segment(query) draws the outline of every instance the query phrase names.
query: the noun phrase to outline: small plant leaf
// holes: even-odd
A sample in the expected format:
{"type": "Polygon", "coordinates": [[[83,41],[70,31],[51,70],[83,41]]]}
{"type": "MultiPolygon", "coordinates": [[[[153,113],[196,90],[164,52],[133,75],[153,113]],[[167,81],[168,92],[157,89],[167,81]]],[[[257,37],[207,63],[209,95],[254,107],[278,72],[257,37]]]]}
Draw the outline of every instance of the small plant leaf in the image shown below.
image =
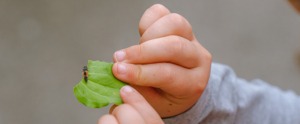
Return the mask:
{"type": "Polygon", "coordinates": [[[100,61],[94,61],[90,60],[88,61],[87,70],[87,82],[86,82],[83,77],[80,82],[74,87],[74,94],[79,102],[90,108],[99,108],[104,107],[111,103],[119,105],[120,104],[122,104],[122,100],[120,96],[120,88],[127,84],[122,82],[115,78],[112,72],[112,68],[113,64],[111,63],[104,62],[100,61]]]}

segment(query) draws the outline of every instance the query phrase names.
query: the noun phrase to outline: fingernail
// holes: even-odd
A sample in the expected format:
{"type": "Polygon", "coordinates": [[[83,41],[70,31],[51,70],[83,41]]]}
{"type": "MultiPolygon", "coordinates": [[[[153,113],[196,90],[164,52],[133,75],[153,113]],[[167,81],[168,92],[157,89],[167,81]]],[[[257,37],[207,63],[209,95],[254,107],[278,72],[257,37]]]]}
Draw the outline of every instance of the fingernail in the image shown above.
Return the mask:
{"type": "Polygon", "coordinates": [[[121,88],[122,92],[126,93],[130,93],[134,91],[132,87],[128,85],[127,85],[125,86],[124,86],[121,88]]]}
{"type": "Polygon", "coordinates": [[[125,74],[127,69],[126,70],[126,66],[124,64],[120,63],[118,63],[117,66],[117,70],[119,74],[125,74]]]}
{"type": "Polygon", "coordinates": [[[126,60],[125,59],[125,55],[126,55],[124,51],[122,50],[118,50],[120,51],[115,52],[115,57],[118,63],[119,62],[126,60]]]}

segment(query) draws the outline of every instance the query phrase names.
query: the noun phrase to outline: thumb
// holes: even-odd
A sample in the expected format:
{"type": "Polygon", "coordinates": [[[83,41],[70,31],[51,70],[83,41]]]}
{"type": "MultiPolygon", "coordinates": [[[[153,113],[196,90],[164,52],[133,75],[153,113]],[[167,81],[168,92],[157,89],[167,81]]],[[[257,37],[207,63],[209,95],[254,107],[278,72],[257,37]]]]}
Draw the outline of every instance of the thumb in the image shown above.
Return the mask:
{"type": "Polygon", "coordinates": [[[127,86],[122,87],[120,93],[121,96],[125,104],[129,104],[130,105],[138,111],[142,116],[147,123],[156,124],[158,124],[163,123],[159,115],[158,114],[139,92],[130,86],[129,85],[125,85],[127,86]]]}

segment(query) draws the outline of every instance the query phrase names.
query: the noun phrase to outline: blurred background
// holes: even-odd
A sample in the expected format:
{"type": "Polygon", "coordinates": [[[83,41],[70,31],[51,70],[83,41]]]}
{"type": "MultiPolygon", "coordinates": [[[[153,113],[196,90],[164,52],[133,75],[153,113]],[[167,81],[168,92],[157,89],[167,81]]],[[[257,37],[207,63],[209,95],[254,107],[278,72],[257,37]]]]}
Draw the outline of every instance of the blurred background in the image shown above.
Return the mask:
{"type": "Polygon", "coordinates": [[[264,80],[285,90],[292,90],[300,94],[300,74],[295,61],[295,54],[300,45],[300,16],[292,9],[287,1],[283,0],[176,0],[169,1],[150,0],[57,0],[0,0],[0,124],[95,124],[101,115],[108,112],[108,107],[104,109],[94,109],[86,108],[78,102],[73,95],[73,87],[81,78],[81,67],[86,64],[88,59],[96,60],[111,61],[114,51],[139,43],[138,24],[145,9],[156,3],[161,3],[168,7],[171,11],[181,14],[189,20],[198,39],[212,54],[215,62],[223,63],[233,67],[237,75],[248,80],[259,78],[264,80]]]}

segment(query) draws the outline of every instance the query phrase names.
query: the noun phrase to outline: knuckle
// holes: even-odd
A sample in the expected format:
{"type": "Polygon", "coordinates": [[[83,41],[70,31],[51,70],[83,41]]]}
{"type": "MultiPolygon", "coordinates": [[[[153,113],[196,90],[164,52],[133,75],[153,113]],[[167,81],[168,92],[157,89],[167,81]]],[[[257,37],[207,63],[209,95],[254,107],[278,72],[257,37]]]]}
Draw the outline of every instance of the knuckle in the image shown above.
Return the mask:
{"type": "Polygon", "coordinates": [[[211,63],[212,61],[212,54],[206,49],[197,42],[198,43],[194,45],[197,47],[195,47],[197,50],[197,55],[199,59],[199,60],[202,64],[203,62],[207,63],[205,62],[211,63]]]}
{"type": "Polygon", "coordinates": [[[169,18],[170,22],[172,22],[176,25],[180,25],[184,23],[185,23],[185,18],[179,14],[177,13],[172,13],[171,15],[170,13],[168,20],[169,18]]]}
{"type": "Polygon", "coordinates": [[[179,36],[172,35],[166,43],[167,49],[167,50],[169,53],[172,62],[173,61],[178,61],[187,60],[185,61],[184,62],[184,66],[188,67],[186,68],[191,68],[197,66],[200,62],[199,60],[198,62],[199,55],[198,57],[197,51],[198,51],[196,47],[193,43],[189,42],[185,39],[179,36]],[[180,58],[181,58],[181,60],[177,59],[180,58]]]}
{"type": "Polygon", "coordinates": [[[164,70],[164,72],[163,77],[165,82],[174,82],[174,78],[175,80],[174,76],[174,72],[170,66],[166,66],[162,67],[159,67],[164,70]]]}
{"type": "Polygon", "coordinates": [[[183,42],[182,39],[182,38],[174,36],[173,36],[171,40],[170,40],[168,44],[169,48],[169,52],[172,53],[173,56],[177,56],[183,53],[187,47],[187,43],[183,42]]]}
{"type": "Polygon", "coordinates": [[[190,78],[193,85],[193,90],[192,90],[195,94],[199,94],[201,95],[206,87],[208,83],[210,74],[209,70],[206,69],[201,67],[196,67],[198,68],[194,68],[191,72],[190,76],[191,76],[190,78]]]}
{"type": "Polygon", "coordinates": [[[203,92],[206,86],[207,82],[206,80],[202,80],[198,78],[202,76],[199,76],[199,75],[195,78],[193,79],[195,79],[194,82],[195,83],[192,92],[193,90],[194,95],[195,94],[201,95],[203,92]]]}
{"type": "Polygon", "coordinates": [[[137,49],[136,47],[137,51],[136,49],[137,56],[138,58],[143,57],[145,57],[143,55],[143,51],[144,51],[146,46],[144,45],[146,44],[144,44],[137,45],[137,49]]]}
{"type": "Polygon", "coordinates": [[[211,62],[212,60],[212,55],[209,51],[205,50],[205,53],[204,51],[203,56],[204,60],[209,61],[211,62]]]}
{"type": "Polygon", "coordinates": [[[136,74],[137,72],[136,77],[136,81],[139,82],[143,82],[142,77],[142,69],[141,65],[138,65],[137,68],[136,74]]]}
{"type": "Polygon", "coordinates": [[[134,61],[140,58],[140,56],[142,57],[144,56],[141,56],[143,47],[142,45],[135,45],[133,46],[132,46],[124,50],[124,51],[126,55],[126,59],[131,62],[132,61],[134,61]]]}
{"type": "Polygon", "coordinates": [[[192,27],[188,21],[189,20],[187,20],[182,16],[181,15],[176,13],[171,13],[173,14],[170,14],[168,19],[167,21],[171,23],[173,23],[171,24],[177,27],[175,29],[174,27],[174,32],[178,33],[177,34],[182,36],[188,39],[189,40],[193,40],[194,36],[193,37],[192,27]]]}
{"type": "MultiPolygon", "coordinates": [[[[203,80],[199,79],[196,81],[195,90],[198,94],[198,92],[202,92],[205,88],[208,81],[205,79],[201,79],[203,80]]],[[[201,76],[200,75],[200,77],[201,77],[201,76]]]]}
{"type": "Polygon", "coordinates": [[[144,81],[142,75],[142,69],[141,65],[135,65],[137,66],[133,69],[131,70],[133,70],[129,78],[133,79],[132,80],[132,83],[135,84],[143,85],[144,81]]]}
{"type": "Polygon", "coordinates": [[[197,85],[194,90],[194,94],[200,96],[203,92],[205,88],[205,87],[197,85]]]}

